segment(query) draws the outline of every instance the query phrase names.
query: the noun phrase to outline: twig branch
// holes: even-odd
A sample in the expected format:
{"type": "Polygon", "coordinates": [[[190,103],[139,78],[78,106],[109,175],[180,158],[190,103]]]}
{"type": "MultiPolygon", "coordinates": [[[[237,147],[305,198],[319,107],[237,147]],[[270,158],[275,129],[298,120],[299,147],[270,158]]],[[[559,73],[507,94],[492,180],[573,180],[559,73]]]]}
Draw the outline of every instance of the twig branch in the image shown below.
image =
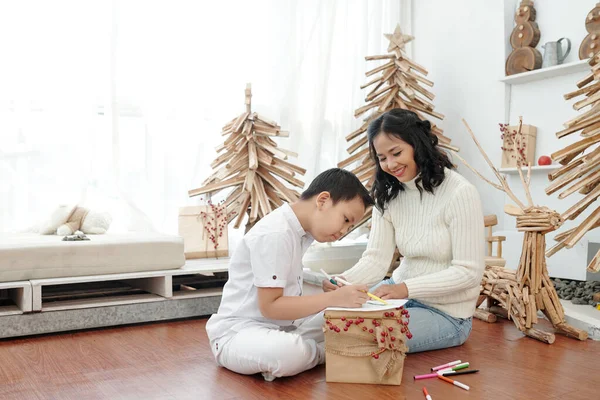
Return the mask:
{"type": "Polygon", "coordinates": [[[518,161],[518,165],[517,167],[521,181],[523,185],[528,202],[529,207],[533,207],[534,206],[531,194],[529,188],[529,183],[528,185],[530,170],[530,166],[527,181],[525,178],[522,171],[521,167],[521,163],[522,162],[518,161]]]}
{"type": "Polygon", "coordinates": [[[456,152],[452,151],[452,154],[460,159],[461,162],[466,166],[474,173],[478,176],[483,180],[494,187],[499,190],[503,190],[502,186],[492,182],[483,176],[465,160],[456,152]]]}
{"type": "MultiPolygon", "coordinates": [[[[529,207],[533,207],[533,200],[529,188],[530,170],[531,172],[530,163],[528,163],[529,167],[528,172],[528,176],[527,181],[524,177],[522,170],[522,156],[517,147],[517,140],[513,140],[513,147],[517,156],[517,169],[525,192],[529,207]]],[[[519,118],[519,124],[517,133],[517,137],[522,145],[523,142],[522,129],[523,122],[522,115],[519,118]]]]}
{"type": "Polygon", "coordinates": [[[523,204],[514,194],[506,182],[505,178],[500,174],[491,161],[483,149],[466,121],[462,119],[463,123],[466,127],[473,140],[480,151],[480,152],[486,161],[488,165],[492,170],[496,176],[502,187],[501,191],[503,191],[523,210],[527,209],[523,204]]]}

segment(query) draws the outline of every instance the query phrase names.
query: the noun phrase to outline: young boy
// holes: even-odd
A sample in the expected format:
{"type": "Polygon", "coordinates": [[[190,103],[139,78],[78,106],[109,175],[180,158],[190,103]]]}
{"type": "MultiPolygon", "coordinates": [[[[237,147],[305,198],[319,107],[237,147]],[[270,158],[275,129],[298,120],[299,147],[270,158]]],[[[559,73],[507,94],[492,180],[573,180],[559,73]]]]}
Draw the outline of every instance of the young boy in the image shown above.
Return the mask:
{"type": "Polygon", "coordinates": [[[218,364],[237,373],[248,374],[262,373],[267,382],[278,377],[294,375],[325,362],[322,310],[330,306],[359,307],[367,301],[366,285],[344,286],[338,290],[311,296],[302,296],[303,278],[302,258],[312,241],[334,242],[362,218],[366,208],[373,204],[371,197],[355,175],[342,169],[333,168],[318,175],[296,203],[283,205],[262,219],[245,235],[232,256],[229,267],[229,279],[224,288],[219,311],[207,321],[206,328],[213,353],[218,364]]]}

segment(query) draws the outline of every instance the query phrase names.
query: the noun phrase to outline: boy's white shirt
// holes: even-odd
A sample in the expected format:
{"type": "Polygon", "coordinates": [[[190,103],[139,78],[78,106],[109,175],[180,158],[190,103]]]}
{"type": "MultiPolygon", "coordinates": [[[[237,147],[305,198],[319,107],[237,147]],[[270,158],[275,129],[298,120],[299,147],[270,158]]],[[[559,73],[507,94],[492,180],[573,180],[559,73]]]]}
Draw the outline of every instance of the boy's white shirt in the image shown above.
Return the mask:
{"type": "Polygon", "coordinates": [[[230,260],[229,269],[229,279],[224,287],[221,303],[217,313],[212,315],[206,325],[207,332],[213,352],[219,352],[217,341],[225,336],[232,335],[247,327],[259,325],[270,325],[275,328],[290,325],[295,321],[287,320],[273,320],[263,317],[259,309],[257,291],[257,287],[276,287],[284,289],[284,296],[302,296],[303,274],[302,258],[309,246],[314,240],[311,235],[305,232],[291,207],[286,203],[263,218],[243,237],[230,260]]]}

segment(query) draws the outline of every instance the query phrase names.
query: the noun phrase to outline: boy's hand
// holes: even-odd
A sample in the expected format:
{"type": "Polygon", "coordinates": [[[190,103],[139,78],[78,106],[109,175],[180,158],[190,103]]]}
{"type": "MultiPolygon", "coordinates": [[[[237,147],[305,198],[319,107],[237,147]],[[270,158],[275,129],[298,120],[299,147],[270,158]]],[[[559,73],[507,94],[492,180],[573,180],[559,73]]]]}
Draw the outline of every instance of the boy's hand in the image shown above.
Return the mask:
{"type": "Polygon", "coordinates": [[[366,293],[368,289],[367,285],[352,285],[348,286],[344,286],[332,292],[333,300],[331,306],[358,308],[362,306],[369,298],[366,293]]]}
{"type": "Polygon", "coordinates": [[[404,299],[408,297],[408,291],[407,286],[403,283],[398,284],[389,285],[391,284],[384,284],[378,287],[373,293],[375,296],[379,297],[384,300],[387,299],[404,299]]]}
{"type": "MultiPolygon", "coordinates": [[[[337,285],[337,286],[330,282],[329,280],[325,279],[322,282],[322,287],[324,292],[327,292],[335,290],[343,286],[342,284],[338,282],[337,285]]],[[[342,276],[339,276],[343,279],[346,279],[342,276]]]]}

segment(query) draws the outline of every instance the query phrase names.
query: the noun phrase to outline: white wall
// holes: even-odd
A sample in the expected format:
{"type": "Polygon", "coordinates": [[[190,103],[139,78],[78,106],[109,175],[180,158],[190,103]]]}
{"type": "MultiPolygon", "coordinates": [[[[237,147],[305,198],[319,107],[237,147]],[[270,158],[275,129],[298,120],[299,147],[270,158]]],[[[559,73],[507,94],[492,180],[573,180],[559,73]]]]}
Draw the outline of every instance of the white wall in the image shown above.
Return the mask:
{"type": "MultiPolygon", "coordinates": [[[[446,116],[440,124],[446,135],[452,139],[452,143],[461,149],[460,153],[472,166],[489,178],[493,175],[461,122],[461,117],[467,121],[477,136],[492,161],[500,160],[501,154],[498,124],[504,120],[504,84],[498,81],[504,71],[503,8],[503,2],[457,0],[450,2],[430,0],[413,1],[413,59],[429,71],[429,79],[435,82],[432,92],[436,95],[434,102],[437,111],[446,116]]],[[[461,164],[458,170],[476,185],[482,198],[484,213],[501,215],[504,202],[502,194],[478,178],[461,164]]]]}
{"type": "MultiPolygon", "coordinates": [[[[525,122],[538,127],[538,138],[536,146],[536,159],[543,154],[550,154],[576,138],[556,140],[555,132],[562,130],[562,123],[578,114],[572,108],[573,101],[564,101],[563,94],[576,89],[575,82],[586,74],[580,73],[509,87],[498,80],[504,76],[505,60],[511,49],[507,39],[514,26],[513,14],[519,1],[514,0],[494,1],[460,0],[449,2],[430,0],[420,0],[412,2],[412,23],[415,40],[412,48],[414,60],[429,70],[429,76],[435,83],[434,89],[436,110],[447,116],[441,125],[445,132],[461,150],[461,155],[475,168],[489,178],[493,176],[462,124],[461,117],[469,123],[486,152],[495,165],[500,165],[501,141],[497,123],[506,121],[515,124],[521,114],[525,122]]],[[[566,63],[578,60],[578,48],[585,35],[585,18],[597,1],[591,0],[568,2],[557,0],[536,1],[537,20],[542,36],[537,47],[543,55],[543,43],[565,37],[571,38],[572,47],[566,63]]],[[[497,214],[499,218],[498,229],[506,231],[508,237],[505,249],[507,256],[520,254],[520,237],[516,235],[514,218],[503,214],[505,195],[479,179],[466,168],[461,165],[458,170],[477,186],[481,196],[485,214],[497,214]]],[[[573,266],[569,265],[569,258],[581,260],[587,258],[581,247],[588,244],[583,240],[581,246],[566,253],[557,255],[548,260],[550,275],[585,279],[585,261],[573,266]]],[[[561,213],[577,200],[575,196],[559,201],[556,194],[548,198],[542,190],[548,185],[546,174],[538,173],[532,177],[532,189],[535,204],[551,206],[561,213]]],[[[519,198],[525,199],[517,177],[512,182],[519,198]]],[[[593,241],[596,232],[588,235],[593,241]]],[[[548,247],[554,244],[549,236],[548,247]]],[[[573,227],[571,222],[565,228],[573,227]]]]}

